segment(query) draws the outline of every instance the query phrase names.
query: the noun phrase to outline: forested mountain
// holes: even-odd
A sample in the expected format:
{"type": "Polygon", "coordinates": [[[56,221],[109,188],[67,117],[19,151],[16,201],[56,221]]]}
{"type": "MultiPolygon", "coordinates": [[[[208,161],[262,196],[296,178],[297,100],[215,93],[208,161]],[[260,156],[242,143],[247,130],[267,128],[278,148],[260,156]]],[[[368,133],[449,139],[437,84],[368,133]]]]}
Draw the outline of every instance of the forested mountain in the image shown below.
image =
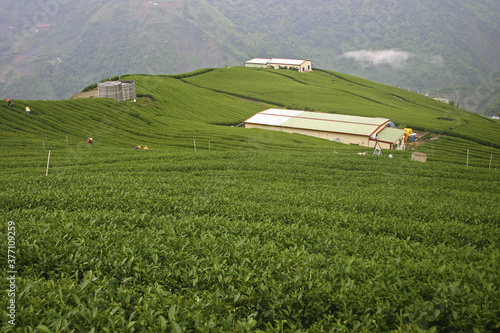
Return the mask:
{"type": "Polygon", "coordinates": [[[283,57],[312,59],[315,68],[330,69],[409,89],[445,92],[462,107],[472,111],[494,114],[500,112],[498,104],[500,68],[500,2],[493,0],[466,1],[396,0],[375,1],[365,0],[319,0],[312,2],[297,0],[257,0],[253,1],[225,0],[146,1],[138,0],[88,0],[84,2],[73,0],[15,1],[0,0],[0,92],[4,98],[44,99],[66,99],[87,85],[108,77],[127,73],[172,74],[207,67],[235,66],[252,57],[283,57]]]}

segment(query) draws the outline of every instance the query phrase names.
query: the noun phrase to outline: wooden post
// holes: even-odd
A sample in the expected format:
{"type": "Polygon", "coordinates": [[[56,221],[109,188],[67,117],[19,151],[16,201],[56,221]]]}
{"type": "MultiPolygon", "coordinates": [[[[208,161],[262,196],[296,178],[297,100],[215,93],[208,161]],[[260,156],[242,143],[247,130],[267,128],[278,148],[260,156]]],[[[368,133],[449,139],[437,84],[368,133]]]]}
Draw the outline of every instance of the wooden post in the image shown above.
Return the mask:
{"type": "Polygon", "coordinates": [[[211,149],[211,141],[209,139],[209,152],[211,149]]]}
{"type": "Polygon", "coordinates": [[[50,160],[51,148],[49,148],[48,157],[46,171],[46,176],[48,176],[48,172],[50,160]]]}
{"type": "Polygon", "coordinates": [[[193,139],[194,145],[195,155],[197,155],[196,143],[195,139],[193,139]]]}
{"type": "Polygon", "coordinates": [[[45,150],[45,142],[41,142],[43,143],[43,150],[45,150]]]}
{"type": "Polygon", "coordinates": [[[490,157],[489,170],[491,170],[492,162],[493,154],[491,154],[490,157]]]}
{"type": "Polygon", "coordinates": [[[469,159],[469,149],[467,149],[467,160],[466,165],[468,169],[469,159]]]}

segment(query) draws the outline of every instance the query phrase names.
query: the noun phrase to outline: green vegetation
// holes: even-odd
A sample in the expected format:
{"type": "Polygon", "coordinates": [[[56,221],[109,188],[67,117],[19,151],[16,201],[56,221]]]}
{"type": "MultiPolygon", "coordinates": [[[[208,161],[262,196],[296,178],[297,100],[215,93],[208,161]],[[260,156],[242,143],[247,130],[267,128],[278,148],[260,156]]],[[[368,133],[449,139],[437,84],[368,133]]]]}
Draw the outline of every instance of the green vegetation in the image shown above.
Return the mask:
{"type": "Polygon", "coordinates": [[[469,0],[456,0],[452,4],[430,0],[400,1],[339,0],[335,1],[319,0],[312,6],[298,0],[289,0],[285,6],[282,1],[270,0],[265,3],[230,0],[204,0],[160,1],[156,6],[145,0],[100,1],[90,0],[83,2],[55,1],[30,4],[0,0],[0,21],[4,24],[0,36],[0,94],[5,98],[56,99],[68,98],[83,86],[123,73],[167,74],[187,72],[197,68],[234,66],[254,57],[278,57],[311,59],[316,67],[334,70],[401,87],[446,92],[459,99],[462,108],[476,112],[496,113],[487,105],[494,105],[497,99],[499,67],[500,4],[494,0],[476,0],[472,6],[469,0]],[[415,54],[404,66],[394,68],[386,64],[373,67],[364,67],[342,56],[345,52],[364,50],[386,50],[396,48],[415,54]]]}
{"type": "Polygon", "coordinates": [[[185,81],[198,86],[257,100],[282,107],[315,110],[345,114],[352,114],[373,117],[386,117],[398,124],[424,131],[430,130],[436,133],[460,137],[490,147],[500,148],[499,123],[495,121],[461,110],[426,97],[393,87],[379,84],[370,81],[331,71],[318,71],[306,74],[280,70],[256,69],[233,67],[234,68],[212,71],[200,75],[188,77],[185,81]]]}
{"type": "MultiPolygon", "coordinates": [[[[243,332],[247,331],[432,332],[496,332],[500,326],[500,252],[498,146],[499,125],[421,96],[338,73],[299,73],[289,71],[230,68],[198,71],[175,77],[138,75],[125,76],[135,81],[139,97],[136,103],[93,98],[58,101],[14,101],[14,107],[0,106],[0,169],[0,244],[0,266],[7,267],[8,220],[16,223],[16,328],[8,324],[6,292],[0,299],[1,332],[243,332]],[[384,151],[383,156],[357,155],[363,149],[296,134],[232,127],[265,108],[287,104],[355,114],[396,118],[401,124],[421,126],[435,133],[447,131],[440,138],[417,148],[428,153],[428,163],[410,161],[411,151],[384,151]],[[473,151],[468,169],[465,164],[465,149],[473,151]],[[45,177],[49,147],[51,151],[50,167],[45,177]],[[149,150],[132,149],[135,145],[148,146],[149,150]],[[93,144],[84,143],[87,136],[95,139],[93,144]],[[22,111],[30,105],[31,115],[22,111]],[[489,168],[490,154],[495,156],[489,168]]],[[[1,290],[9,289],[9,280],[1,279],[1,290]]]]}

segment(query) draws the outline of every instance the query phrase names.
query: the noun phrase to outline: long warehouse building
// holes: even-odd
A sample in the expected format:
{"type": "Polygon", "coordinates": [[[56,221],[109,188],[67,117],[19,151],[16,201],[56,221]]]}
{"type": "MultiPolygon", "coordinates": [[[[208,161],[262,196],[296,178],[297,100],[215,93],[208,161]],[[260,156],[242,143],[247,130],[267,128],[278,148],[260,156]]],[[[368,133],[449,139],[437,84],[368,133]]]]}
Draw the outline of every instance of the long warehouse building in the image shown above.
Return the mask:
{"type": "Polygon", "coordinates": [[[276,109],[268,109],[258,113],[244,121],[245,128],[258,128],[285,132],[290,133],[297,133],[322,138],[341,143],[348,144],[354,144],[367,147],[374,147],[377,141],[382,149],[403,149],[405,130],[389,127],[390,119],[355,116],[320,112],[313,112],[296,110],[276,109]]]}

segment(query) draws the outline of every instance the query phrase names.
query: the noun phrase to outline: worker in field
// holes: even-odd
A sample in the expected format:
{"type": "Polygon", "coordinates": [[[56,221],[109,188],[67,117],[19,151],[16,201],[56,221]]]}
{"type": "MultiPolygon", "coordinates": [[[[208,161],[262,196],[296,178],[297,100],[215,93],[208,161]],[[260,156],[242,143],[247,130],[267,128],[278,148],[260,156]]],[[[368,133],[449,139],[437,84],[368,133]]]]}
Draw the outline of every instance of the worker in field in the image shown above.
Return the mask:
{"type": "Polygon", "coordinates": [[[11,99],[7,99],[7,102],[9,106],[13,106],[13,101],[12,103],[11,99]]]}
{"type": "Polygon", "coordinates": [[[27,113],[31,113],[31,111],[29,107],[27,106],[26,105],[25,112],[27,113]]]}
{"type": "Polygon", "coordinates": [[[91,138],[89,138],[85,141],[88,143],[93,143],[93,139],[91,138]]]}

